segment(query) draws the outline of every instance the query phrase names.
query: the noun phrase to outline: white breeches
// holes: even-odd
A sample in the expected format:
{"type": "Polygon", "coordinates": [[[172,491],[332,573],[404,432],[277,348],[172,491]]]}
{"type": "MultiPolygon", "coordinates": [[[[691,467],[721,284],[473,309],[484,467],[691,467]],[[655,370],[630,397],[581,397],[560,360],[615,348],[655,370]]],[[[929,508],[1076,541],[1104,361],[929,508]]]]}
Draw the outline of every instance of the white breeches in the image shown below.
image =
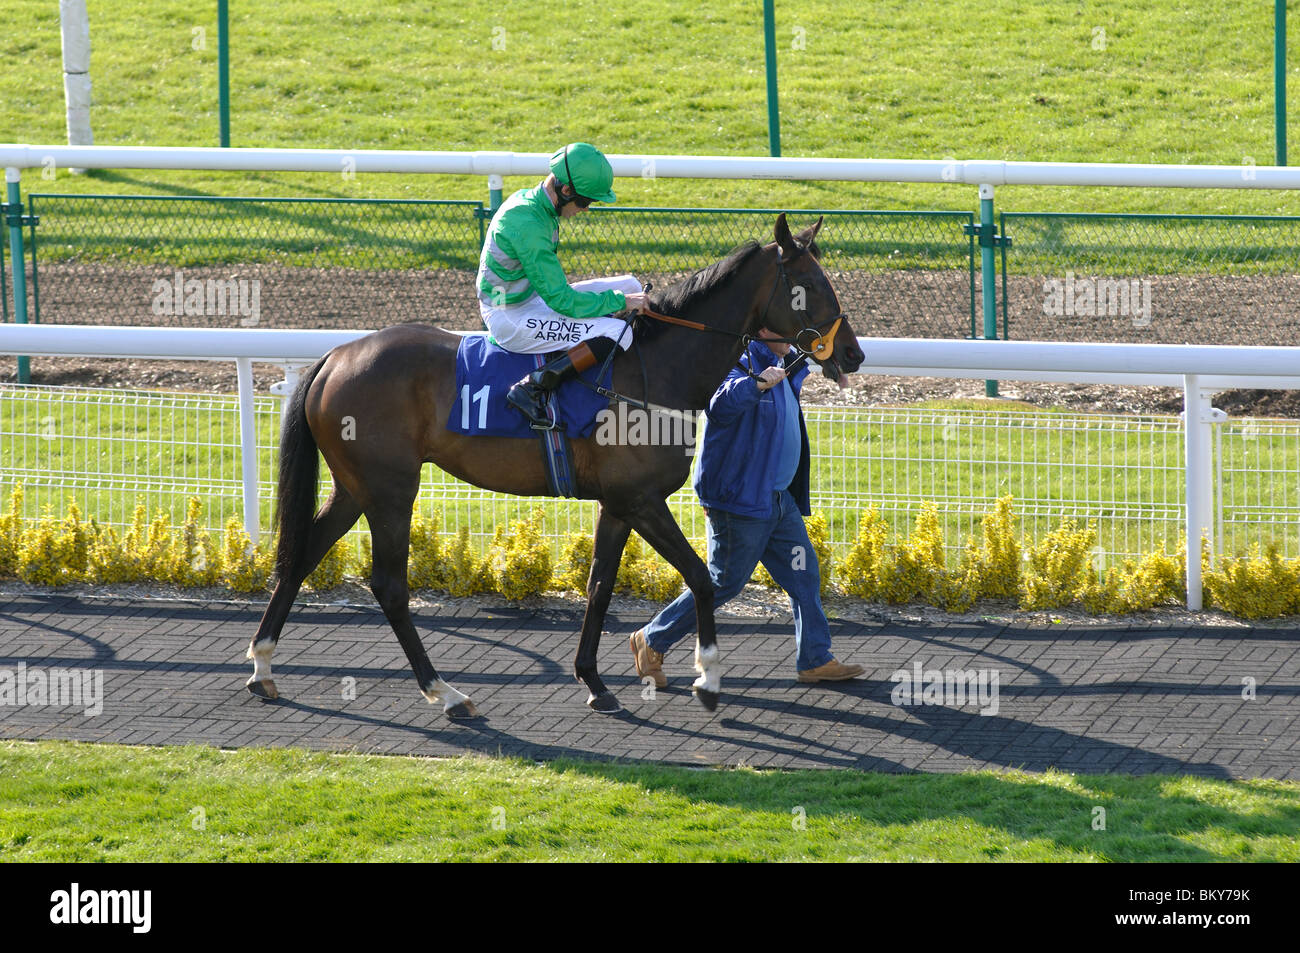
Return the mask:
{"type": "MultiPolygon", "coordinates": [[[[481,313],[492,336],[501,347],[512,352],[534,354],[565,350],[593,337],[605,337],[615,340],[623,350],[630,346],[632,338],[629,325],[619,318],[607,317],[572,319],[556,313],[537,295],[527,301],[515,306],[496,308],[480,301],[481,313]]],[[[630,274],[615,277],[590,279],[573,283],[571,287],[576,291],[593,292],[616,290],[629,294],[640,293],[643,289],[639,281],[630,274]]]]}

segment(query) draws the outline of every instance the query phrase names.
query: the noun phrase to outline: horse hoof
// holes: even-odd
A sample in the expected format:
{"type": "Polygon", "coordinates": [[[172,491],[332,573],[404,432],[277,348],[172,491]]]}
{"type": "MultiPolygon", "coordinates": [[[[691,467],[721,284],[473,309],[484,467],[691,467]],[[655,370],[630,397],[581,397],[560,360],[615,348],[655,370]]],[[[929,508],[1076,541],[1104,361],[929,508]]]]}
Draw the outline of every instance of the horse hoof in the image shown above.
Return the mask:
{"type": "Polygon", "coordinates": [[[246,685],[247,690],[255,696],[269,700],[273,700],[278,699],[278,692],[273,681],[269,679],[258,681],[250,678],[246,685]]]}
{"type": "Polygon", "coordinates": [[[445,711],[447,717],[454,720],[462,720],[476,718],[479,714],[477,708],[469,699],[452,706],[445,711]]]}
{"type": "Polygon", "coordinates": [[[604,714],[610,714],[617,713],[623,710],[613,693],[606,691],[598,695],[592,695],[587,699],[587,704],[593,711],[604,714]]]}
{"type": "Polygon", "coordinates": [[[697,687],[693,687],[693,693],[696,698],[703,706],[707,711],[712,712],[716,710],[720,697],[720,693],[697,687]]]}

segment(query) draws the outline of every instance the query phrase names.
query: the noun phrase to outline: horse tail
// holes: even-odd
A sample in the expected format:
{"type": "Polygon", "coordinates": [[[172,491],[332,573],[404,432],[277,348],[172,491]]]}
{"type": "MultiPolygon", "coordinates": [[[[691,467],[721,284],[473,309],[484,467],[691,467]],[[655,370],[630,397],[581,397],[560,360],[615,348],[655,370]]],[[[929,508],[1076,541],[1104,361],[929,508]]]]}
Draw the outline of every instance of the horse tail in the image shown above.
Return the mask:
{"type": "Polygon", "coordinates": [[[329,355],[325,355],[302,376],[291,398],[282,422],[277,493],[277,519],[278,537],[276,567],[278,577],[282,582],[294,578],[304,567],[311,523],[315,514],[319,469],[319,456],[316,441],[307,422],[305,407],[306,395],[329,355]]]}

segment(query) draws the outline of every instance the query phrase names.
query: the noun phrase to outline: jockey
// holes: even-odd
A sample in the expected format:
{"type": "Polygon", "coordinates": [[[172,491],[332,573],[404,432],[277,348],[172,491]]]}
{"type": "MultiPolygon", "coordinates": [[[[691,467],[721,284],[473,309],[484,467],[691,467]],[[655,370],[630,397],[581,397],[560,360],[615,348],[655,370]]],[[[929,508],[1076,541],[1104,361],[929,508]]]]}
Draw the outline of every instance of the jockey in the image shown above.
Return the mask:
{"type": "Polygon", "coordinates": [[[534,188],[516,191],[495,213],[485,239],[476,282],[481,314],[494,342],[508,351],[533,354],[553,352],[565,346],[565,352],[511,387],[506,400],[524,413],[538,427],[550,426],[544,407],[545,395],[567,379],[605,359],[617,346],[626,349],[631,343],[630,325],[612,315],[624,309],[641,310],[647,306],[641,283],[631,275],[569,283],[557,256],[559,220],[583,213],[593,201],[614,203],[612,168],[603,154],[591,144],[579,142],[562,147],[550,159],[550,174],[534,188]]]}

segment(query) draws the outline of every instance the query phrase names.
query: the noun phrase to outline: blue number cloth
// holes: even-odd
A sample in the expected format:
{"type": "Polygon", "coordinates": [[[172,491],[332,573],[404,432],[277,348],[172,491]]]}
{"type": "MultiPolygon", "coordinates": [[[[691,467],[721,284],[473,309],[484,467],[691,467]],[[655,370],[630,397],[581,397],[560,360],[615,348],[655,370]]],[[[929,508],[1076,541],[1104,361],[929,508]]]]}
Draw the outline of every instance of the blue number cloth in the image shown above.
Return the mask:
{"type": "MultiPolygon", "coordinates": [[[[456,397],[447,422],[447,430],[463,434],[531,438],[536,436],[525,416],[505,400],[509,388],[554,355],[534,355],[509,352],[492,343],[486,334],[463,335],[458,351],[456,365],[456,397]]],[[[610,401],[576,380],[568,380],[553,392],[549,400],[552,414],[558,413],[559,423],[571,438],[587,438],[594,429],[598,412],[609,406],[610,401]]],[[[581,377],[593,385],[601,368],[599,364],[582,373],[581,377]]],[[[603,383],[608,387],[611,374],[607,373],[603,383]]]]}

